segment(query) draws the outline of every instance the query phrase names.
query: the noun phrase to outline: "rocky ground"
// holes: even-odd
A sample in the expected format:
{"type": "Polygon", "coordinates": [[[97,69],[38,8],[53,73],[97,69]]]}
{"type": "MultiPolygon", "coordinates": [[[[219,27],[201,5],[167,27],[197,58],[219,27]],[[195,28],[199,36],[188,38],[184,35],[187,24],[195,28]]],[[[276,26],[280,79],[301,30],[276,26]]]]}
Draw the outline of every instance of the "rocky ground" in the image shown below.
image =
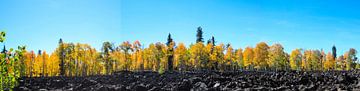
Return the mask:
{"type": "Polygon", "coordinates": [[[14,89],[15,91],[20,90],[64,90],[87,91],[147,91],[161,91],[165,90],[186,91],[192,90],[193,91],[199,91],[238,90],[292,90],[290,91],[305,90],[311,91],[318,90],[360,90],[359,76],[360,71],[341,71],[319,72],[298,72],[294,71],[290,72],[258,71],[243,71],[239,72],[176,72],[160,74],[153,72],[117,72],[112,75],[100,76],[76,77],[56,77],[34,78],[22,78],[20,81],[20,85],[14,89]]]}

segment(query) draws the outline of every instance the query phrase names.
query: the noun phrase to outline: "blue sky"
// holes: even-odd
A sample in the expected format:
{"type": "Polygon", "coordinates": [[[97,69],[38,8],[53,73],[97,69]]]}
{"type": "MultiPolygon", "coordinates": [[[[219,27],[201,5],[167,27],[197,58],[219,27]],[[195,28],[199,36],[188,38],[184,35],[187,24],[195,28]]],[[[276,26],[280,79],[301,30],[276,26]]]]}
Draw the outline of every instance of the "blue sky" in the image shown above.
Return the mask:
{"type": "Polygon", "coordinates": [[[230,43],[236,48],[244,48],[249,45],[253,47],[260,41],[266,42],[270,45],[274,43],[280,43],[285,47],[286,53],[296,48],[313,49],[323,49],[327,52],[331,50],[332,45],[336,45],[339,53],[338,54],[342,53],[350,48],[360,49],[360,11],[359,1],[333,0],[229,0],[0,0],[0,29],[7,30],[7,38],[6,45],[12,47],[19,45],[27,45],[29,50],[39,50],[37,49],[52,51],[56,48],[59,38],[63,38],[65,42],[75,42],[88,43],[99,50],[103,41],[110,41],[118,45],[123,41],[133,41],[138,40],[146,45],[157,42],[166,42],[167,34],[171,33],[175,42],[182,42],[188,45],[195,42],[196,29],[199,25],[203,28],[205,41],[212,36],[215,36],[217,43],[230,43]]]}

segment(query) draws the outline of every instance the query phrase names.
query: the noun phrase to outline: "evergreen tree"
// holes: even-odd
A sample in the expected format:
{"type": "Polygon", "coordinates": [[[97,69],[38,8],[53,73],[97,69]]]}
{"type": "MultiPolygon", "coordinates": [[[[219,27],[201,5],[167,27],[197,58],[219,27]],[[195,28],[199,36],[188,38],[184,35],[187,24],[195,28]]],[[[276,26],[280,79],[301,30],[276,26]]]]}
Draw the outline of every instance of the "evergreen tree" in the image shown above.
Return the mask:
{"type": "Polygon", "coordinates": [[[202,28],[200,27],[197,28],[197,33],[196,37],[197,37],[196,43],[200,42],[204,42],[203,37],[202,33],[203,34],[202,28]]]}
{"type": "Polygon", "coordinates": [[[215,44],[215,40],[214,36],[212,36],[211,41],[212,45],[215,46],[217,46],[215,44]]]}
{"type": "Polygon", "coordinates": [[[59,55],[60,61],[60,65],[59,63],[60,69],[59,68],[60,71],[60,76],[64,76],[65,74],[64,62],[65,60],[65,53],[63,41],[60,37],[59,44],[59,48],[60,52],[59,53],[60,57],[59,55]]]}
{"type": "Polygon", "coordinates": [[[171,39],[171,34],[169,32],[166,45],[169,46],[170,46],[173,41],[172,37],[171,39]]]}
{"type": "Polygon", "coordinates": [[[173,70],[173,57],[174,59],[173,54],[174,56],[173,52],[174,46],[175,42],[174,44],[172,37],[171,39],[171,34],[169,33],[166,45],[168,46],[168,70],[171,71],[173,70]]]}
{"type": "Polygon", "coordinates": [[[210,43],[214,46],[216,46],[215,43],[215,39],[213,35],[212,38],[207,41],[207,44],[211,44],[210,43]]]}
{"type": "Polygon", "coordinates": [[[332,48],[332,54],[333,60],[335,60],[337,55],[336,53],[336,49],[335,44],[332,48]]]}
{"type": "Polygon", "coordinates": [[[7,53],[7,51],[5,46],[4,44],[3,49],[1,53],[7,53]]]}

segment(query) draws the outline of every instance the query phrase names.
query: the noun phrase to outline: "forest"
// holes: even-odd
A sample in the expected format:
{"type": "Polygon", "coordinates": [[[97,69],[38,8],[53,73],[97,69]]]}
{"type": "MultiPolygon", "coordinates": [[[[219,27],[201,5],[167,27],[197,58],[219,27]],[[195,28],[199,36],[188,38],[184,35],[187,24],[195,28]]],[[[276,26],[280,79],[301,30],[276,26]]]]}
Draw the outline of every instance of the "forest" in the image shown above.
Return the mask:
{"type": "MultiPolygon", "coordinates": [[[[210,40],[203,39],[203,30],[199,26],[194,33],[194,43],[187,45],[183,43],[176,43],[169,32],[166,43],[158,42],[144,45],[139,41],[135,41],[131,42],[127,41],[117,44],[110,42],[104,42],[100,51],[85,43],[72,43],[65,40],[59,39],[58,46],[53,53],[48,53],[44,50],[33,51],[27,50],[25,46],[20,46],[16,49],[11,48],[7,49],[5,46],[1,52],[0,77],[1,82],[0,89],[6,89],[13,88],[19,85],[19,79],[23,77],[31,78],[38,77],[79,77],[99,75],[110,75],[120,71],[139,72],[145,71],[156,72],[161,75],[170,72],[202,72],[206,71],[227,72],[258,71],[320,71],[324,72],[329,71],[346,71],[359,69],[360,65],[356,56],[357,52],[355,48],[350,48],[343,54],[338,55],[337,50],[335,45],[329,45],[329,50],[331,47],[332,52],[327,52],[317,49],[304,49],[300,48],[294,49],[289,53],[285,52],[282,44],[276,43],[269,45],[265,42],[257,43],[254,47],[250,46],[243,48],[235,48],[229,43],[226,44],[216,41],[213,35],[210,40]]],[[[1,31],[0,42],[5,42],[6,33],[1,31]]]]}

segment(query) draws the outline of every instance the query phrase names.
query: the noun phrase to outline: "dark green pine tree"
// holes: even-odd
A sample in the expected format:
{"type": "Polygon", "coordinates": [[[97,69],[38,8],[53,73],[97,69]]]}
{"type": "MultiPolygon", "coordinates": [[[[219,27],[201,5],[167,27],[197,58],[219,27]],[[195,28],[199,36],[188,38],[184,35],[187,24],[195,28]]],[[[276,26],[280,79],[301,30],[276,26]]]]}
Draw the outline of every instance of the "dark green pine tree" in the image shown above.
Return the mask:
{"type": "Polygon", "coordinates": [[[333,61],[334,60],[336,60],[336,55],[337,57],[336,50],[335,44],[332,48],[333,61]]]}
{"type": "Polygon", "coordinates": [[[207,44],[210,44],[211,43],[211,39],[210,38],[207,42],[207,44]]]}
{"type": "Polygon", "coordinates": [[[7,51],[5,46],[4,44],[3,49],[1,53],[7,53],[7,51]]]}
{"type": "Polygon", "coordinates": [[[203,37],[202,33],[203,34],[202,28],[200,27],[197,28],[197,33],[196,38],[197,36],[196,43],[203,42],[204,42],[203,37]]]}
{"type": "Polygon", "coordinates": [[[60,69],[59,67],[60,72],[60,76],[64,76],[65,74],[65,68],[64,66],[65,62],[64,64],[65,58],[65,52],[63,42],[63,41],[60,37],[59,44],[59,51],[60,49],[59,53],[60,57],[59,56],[60,60],[60,65],[59,63],[60,69]]]}
{"type": "Polygon", "coordinates": [[[212,36],[211,41],[211,42],[213,45],[214,47],[215,45],[215,40],[214,36],[212,36]]]}
{"type": "MultiPolygon", "coordinates": [[[[44,69],[44,63],[43,66],[42,65],[40,76],[43,77],[44,77],[44,72],[43,67],[44,69]]],[[[40,56],[41,58],[42,52],[41,50],[40,50],[38,50],[38,56],[40,56]]]]}
{"type": "Polygon", "coordinates": [[[172,40],[171,35],[169,32],[166,45],[169,46],[170,46],[171,42],[173,42],[173,38],[172,40]]]}
{"type": "Polygon", "coordinates": [[[176,43],[173,43],[173,39],[171,38],[171,34],[169,33],[167,40],[166,46],[167,45],[169,47],[168,62],[168,69],[169,71],[173,71],[173,54],[174,44],[176,43]]]}
{"type": "Polygon", "coordinates": [[[211,53],[213,53],[214,46],[216,46],[215,43],[215,39],[213,35],[211,38],[211,40],[210,38],[207,42],[207,44],[210,44],[211,42],[212,46],[211,49],[211,53]]]}

